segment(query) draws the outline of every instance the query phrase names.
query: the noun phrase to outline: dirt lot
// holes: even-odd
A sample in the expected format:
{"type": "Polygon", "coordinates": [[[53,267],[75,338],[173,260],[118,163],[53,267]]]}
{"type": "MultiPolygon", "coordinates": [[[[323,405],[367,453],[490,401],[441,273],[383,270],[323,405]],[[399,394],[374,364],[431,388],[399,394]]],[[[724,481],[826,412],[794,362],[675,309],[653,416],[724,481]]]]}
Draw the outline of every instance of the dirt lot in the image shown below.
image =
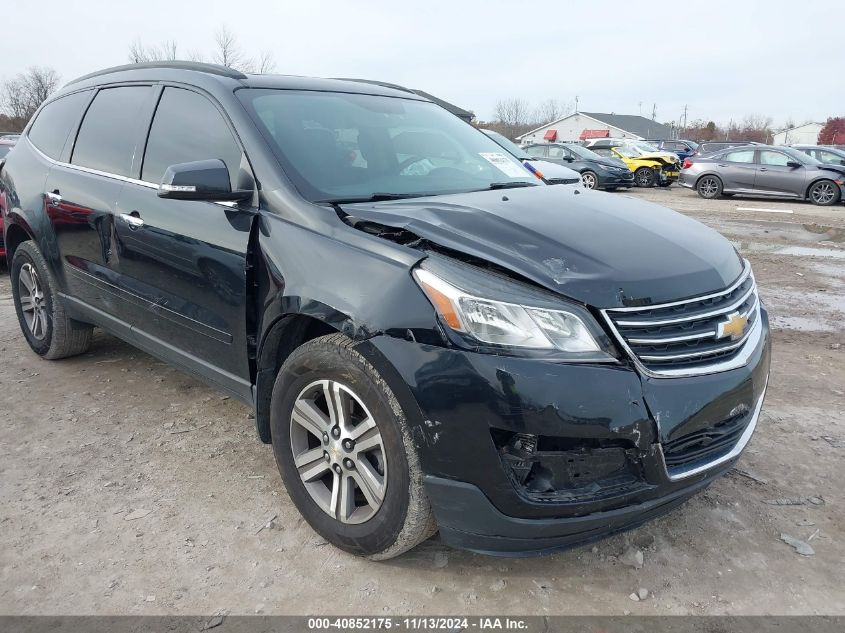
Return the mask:
{"type": "Polygon", "coordinates": [[[759,429],[739,468],[673,513],[631,533],[541,559],[498,559],[449,550],[435,538],[401,558],[385,563],[365,562],[331,548],[305,525],[285,494],[269,447],[258,443],[247,408],[106,334],[98,333],[90,354],[62,362],[41,361],[27,349],[14,316],[8,275],[0,272],[0,614],[190,614],[209,613],[498,614],[845,614],[845,325],[845,206],[822,210],[806,204],[740,199],[709,201],[675,188],[623,193],[656,201],[698,218],[733,239],[752,262],[774,325],[774,360],[770,387],[759,429]],[[816,554],[803,557],[779,538],[782,532],[810,543],[816,554]],[[618,559],[628,546],[643,550],[644,566],[637,570],[618,559]],[[634,602],[628,595],[642,587],[650,592],[645,600],[634,602]],[[767,502],[786,499],[802,505],[773,505],[767,502]]]}

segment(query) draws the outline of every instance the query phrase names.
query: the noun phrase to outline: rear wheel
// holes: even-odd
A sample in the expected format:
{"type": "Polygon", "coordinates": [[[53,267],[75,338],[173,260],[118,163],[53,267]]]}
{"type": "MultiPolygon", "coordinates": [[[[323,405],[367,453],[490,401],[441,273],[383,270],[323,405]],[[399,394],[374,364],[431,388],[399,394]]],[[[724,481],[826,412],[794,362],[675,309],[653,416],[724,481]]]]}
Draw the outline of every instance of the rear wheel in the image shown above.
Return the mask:
{"type": "Polygon", "coordinates": [[[422,476],[403,412],[391,389],[373,366],[355,349],[352,341],[340,333],[317,338],[296,349],[285,362],[277,377],[272,396],[271,428],[274,453],[287,490],[292,500],[311,527],[332,544],[346,551],[380,560],[395,557],[431,536],[436,530],[433,514],[423,487],[422,476]]]}
{"type": "Polygon", "coordinates": [[[717,176],[708,175],[699,179],[695,189],[701,197],[707,199],[713,199],[718,197],[721,195],[723,186],[721,181],[717,176]]]}
{"type": "Polygon", "coordinates": [[[15,307],[21,328],[28,343],[34,352],[47,359],[53,360],[81,354],[89,349],[93,330],[92,326],[73,320],[67,316],[64,304],[57,292],[57,284],[40,251],[32,241],[25,241],[15,250],[11,268],[11,281],[15,307]]]}
{"type": "Polygon", "coordinates": [[[634,173],[634,178],[635,182],[638,187],[654,187],[656,176],[654,169],[649,167],[639,167],[634,173]]]}
{"type": "Polygon", "coordinates": [[[813,184],[810,188],[808,198],[815,204],[821,206],[830,206],[840,201],[841,193],[838,185],[830,180],[822,180],[813,184]]]}
{"type": "Polygon", "coordinates": [[[589,189],[594,190],[598,187],[599,183],[598,177],[596,173],[592,171],[588,170],[581,174],[581,179],[583,184],[585,188],[589,189]]]}

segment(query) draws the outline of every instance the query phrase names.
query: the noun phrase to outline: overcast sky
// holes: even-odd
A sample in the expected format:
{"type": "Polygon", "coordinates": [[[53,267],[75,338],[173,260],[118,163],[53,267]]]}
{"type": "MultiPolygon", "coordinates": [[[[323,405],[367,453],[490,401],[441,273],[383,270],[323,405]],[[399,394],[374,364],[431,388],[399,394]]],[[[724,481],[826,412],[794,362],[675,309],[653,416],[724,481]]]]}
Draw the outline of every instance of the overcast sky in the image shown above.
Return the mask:
{"type": "Polygon", "coordinates": [[[52,66],[67,80],[104,67],[126,63],[129,44],[137,38],[150,45],[176,39],[181,53],[212,50],[215,30],[226,23],[248,54],[271,50],[280,74],[373,78],[421,89],[475,112],[482,119],[491,118],[498,99],[519,96],[534,104],[552,97],[567,104],[579,96],[580,110],[650,115],[655,102],[659,121],[677,120],[688,104],[690,121],[701,118],[727,123],[753,113],[772,116],[777,127],[789,118],[798,123],[845,114],[845,70],[842,33],[842,0],[672,0],[642,3],[612,0],[523,2],[492,0],[477,2],[443,1],[411,2],[372,0],[127,0],[123,2],[84,0],[6,0],[0,49],[0,78],[8,78],[30,65],[52,66]]]}

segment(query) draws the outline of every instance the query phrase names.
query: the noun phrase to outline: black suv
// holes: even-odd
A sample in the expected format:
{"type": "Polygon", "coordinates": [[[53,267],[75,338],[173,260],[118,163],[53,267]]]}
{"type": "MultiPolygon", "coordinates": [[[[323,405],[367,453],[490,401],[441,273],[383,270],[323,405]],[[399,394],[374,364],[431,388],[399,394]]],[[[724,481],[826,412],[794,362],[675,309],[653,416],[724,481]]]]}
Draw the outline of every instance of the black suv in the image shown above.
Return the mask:
{"type": "Polygon", "coordinates": [[[767,381],[770,354],[767,313],[760,304],[751,269],[726,239],[695,221],[653,204],[573,187],[546,186],[484,134],[413,92],[356,81],[245,75],[217,66],[172,63],[118,67],[74,80],[38,111],[0,173],[0,194],[14,301],[23,333],[34,352],[51,360],[85,352],[96,326],[200,377],[254,407],[258,437],[271,444],[289,496],[313,528],[340,548],[377,559],[393,557],[439,531],[445,543],[497,554],[565,547],[634,526],[675,507],[732,466],[756,429],[767,381]]]}

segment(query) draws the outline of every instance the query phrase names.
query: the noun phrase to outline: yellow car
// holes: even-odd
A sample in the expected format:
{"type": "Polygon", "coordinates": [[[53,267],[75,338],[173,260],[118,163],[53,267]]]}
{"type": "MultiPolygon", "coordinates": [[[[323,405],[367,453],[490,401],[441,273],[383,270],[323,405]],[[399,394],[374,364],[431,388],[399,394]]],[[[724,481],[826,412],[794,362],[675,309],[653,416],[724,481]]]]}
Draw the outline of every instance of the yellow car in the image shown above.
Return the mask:
{"type": "Polygon", "coordinates": [[[651,187],[656,185],[667,187],[679,179],[680,167],[677,157],[673,159],[658,152],[654,153],[647,153],[632,145],[619,145],[606,147],[590,146],[590,150],[603,156],[621,159],[634,174],[634,182],[639,187],[651,187]]]}

